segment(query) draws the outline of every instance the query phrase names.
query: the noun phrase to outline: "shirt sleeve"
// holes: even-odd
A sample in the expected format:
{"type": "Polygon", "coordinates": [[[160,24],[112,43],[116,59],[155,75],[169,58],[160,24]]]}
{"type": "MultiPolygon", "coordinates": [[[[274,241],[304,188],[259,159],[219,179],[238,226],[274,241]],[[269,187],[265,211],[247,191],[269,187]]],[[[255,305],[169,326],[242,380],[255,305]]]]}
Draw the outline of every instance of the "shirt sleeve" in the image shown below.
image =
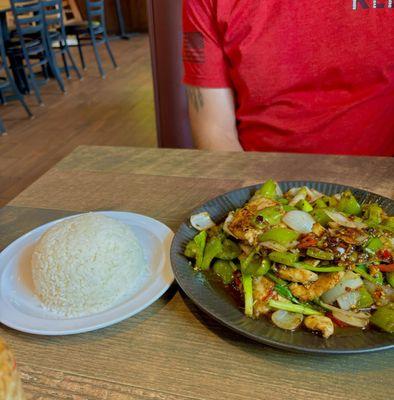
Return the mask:
{"type": "Polygon", "coordinates": [[[184,83],[195,86],[215,88],[231,87],[228,68],[221,42],[220,35],[215,18],[215,11],[211,0],[183,0],[183,47],[182,51],[184,70],[184,83]]]}

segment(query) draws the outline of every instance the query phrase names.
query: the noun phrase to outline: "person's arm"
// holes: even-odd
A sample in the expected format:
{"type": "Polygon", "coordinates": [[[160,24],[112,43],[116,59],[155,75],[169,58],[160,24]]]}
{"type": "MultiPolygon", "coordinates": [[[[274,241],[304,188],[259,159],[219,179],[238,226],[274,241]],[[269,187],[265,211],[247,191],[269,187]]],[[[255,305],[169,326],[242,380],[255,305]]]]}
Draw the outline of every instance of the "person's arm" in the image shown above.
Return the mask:
{"type": "Polygon", "coordinates": [[[237,132],[233,93],[231,88],[205,88],[187,85],[186,88],[188,100],[190,122],[195,146],[199,149],[231,151],[241,151],[243,150],[239,142],[237,132]]]}

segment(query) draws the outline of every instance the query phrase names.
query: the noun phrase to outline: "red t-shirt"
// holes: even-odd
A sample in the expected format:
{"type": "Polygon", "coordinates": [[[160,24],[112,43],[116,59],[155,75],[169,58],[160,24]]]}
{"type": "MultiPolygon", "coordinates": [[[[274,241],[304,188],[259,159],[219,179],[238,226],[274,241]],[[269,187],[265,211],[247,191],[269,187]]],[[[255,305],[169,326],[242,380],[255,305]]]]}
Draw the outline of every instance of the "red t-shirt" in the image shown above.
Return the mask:
{"type": "Polygon", "coordinates": [[[184,83],[204,87],[232,87],[236,95],[236,115],[240,142],[245,150],[378,155],[394,155],[394,0],[334,0],[324,1],[298,0],[294,1],[278,0],[184,0],[184,29],[183,56],[185,72],[184,83]]]}

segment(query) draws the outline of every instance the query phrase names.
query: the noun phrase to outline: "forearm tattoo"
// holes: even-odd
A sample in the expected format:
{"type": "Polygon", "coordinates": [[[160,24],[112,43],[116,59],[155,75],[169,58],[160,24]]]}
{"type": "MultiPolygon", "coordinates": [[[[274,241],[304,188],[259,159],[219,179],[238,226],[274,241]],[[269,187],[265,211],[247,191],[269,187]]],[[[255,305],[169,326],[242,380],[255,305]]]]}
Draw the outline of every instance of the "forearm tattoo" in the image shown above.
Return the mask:
{"type": "Polygon", "coordinates": [[[186,87],[187,97],[188,95],[189,102],[198,113],[202,108],[204,105],[203,95],[202,94],[200,88],[196,87],[186,87]]]}

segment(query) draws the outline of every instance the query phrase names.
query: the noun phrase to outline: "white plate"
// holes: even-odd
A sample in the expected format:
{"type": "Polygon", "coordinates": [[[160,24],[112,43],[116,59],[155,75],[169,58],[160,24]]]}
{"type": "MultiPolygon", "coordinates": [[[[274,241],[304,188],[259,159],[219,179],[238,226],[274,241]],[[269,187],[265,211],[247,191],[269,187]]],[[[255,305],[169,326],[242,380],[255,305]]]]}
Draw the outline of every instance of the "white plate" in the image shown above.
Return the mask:
{"type": "Polygon", "coordinates": [[[30,257],[35,244],[44,232],[52,226],[62,220],[75,217],[75,215],[48,223],[37,228],[22,236],[11,244],[0,253],[0,322],[10,327],[24,332],[43,335],[63,335],[80,333],[94,330],[114,324],[132,316],[146,308],[159,298],[167,290],[174,280],[169,257],[170,245],[174,234],[167,226],[151,218],[138,214],[126,212],[103,211],[98,213],[120,220],[130,226],[142,245],[145,258],[149,266],[150,272],[141,289],[130,296],[123,299],[119,304],[108,310],[88,316],[73,318],[67,318],[61,317],[43,308],[39,300],[34,293],[30,265],[30,257]]]}

